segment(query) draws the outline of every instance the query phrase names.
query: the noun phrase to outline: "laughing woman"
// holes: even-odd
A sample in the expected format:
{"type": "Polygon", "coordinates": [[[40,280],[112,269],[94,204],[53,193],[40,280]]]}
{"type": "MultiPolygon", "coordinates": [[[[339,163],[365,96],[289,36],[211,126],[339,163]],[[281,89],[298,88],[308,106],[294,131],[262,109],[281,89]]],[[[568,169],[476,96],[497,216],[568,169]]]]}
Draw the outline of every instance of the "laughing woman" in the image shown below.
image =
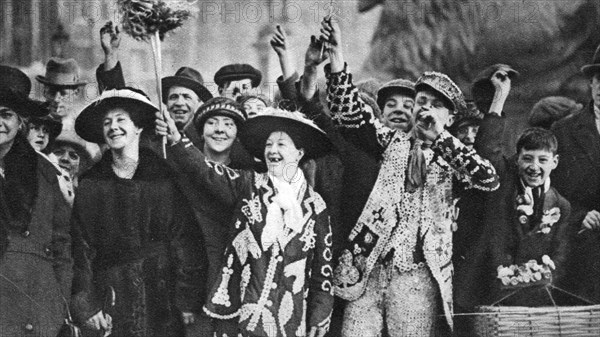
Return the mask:
{"type": "MultiPolygon", "coordinates": [[[[232,240],[226,249],[224,263],[204,308],[207,314],[218,319],[237,319],[239,331],[243,336],[263,336],[268,337],[299,336],[323,336],[328,329],[333,301],[331,255],[332,236],[325,202],[308,184],[298,165],[306,159],[316,157],[328,151],[331,146],[323,131],[299,114],[275,109],[268,109],[265,113],[247,121],[240,133],[242,142],[254,157],[265,159],[269,173],[235,170],[210,161],[187,139],[182,139],[172,120],[157,120],[157,133],[169,137],[168,159],[194,182],[198,190],[205,191],[224,204],[234,206],[232,240]]],[[[237,331],[232,331],[227,336],[237,336],[237,331]]],[[[226,334],[218,331],[218,337],[226,334]]],[[[232,111],[236,111],[234,107],[227,107],[232,111]]]]}
{"type": "Polygon", "coordinates": [[[112,317],[112,335],[148,337],[182,336],[180,311],[184,310],[173,294],[178,292],[180,283],[186,281],[179,262],[183,245],[181,231],[185,224],[189,224],[189,211],[172,178],[173,174],[166,163],[152,152],[139,147],[140,136],[144,127],[153,127],[154,113],[158,110],[143,93],[133,89],[107,90],[95,101],[85,108],[76,120],[75,129],[84,140],[100,144],[105,143],[109,149],[104,155],[101,161],[82,176],[75,201],[73,213],[75,273],[72,302],[76,317],[88,327],[97,330],[110,330],[112,317]],[[109,287],[113,288],[116,294],[116,305],[104,313],[102,303],[103,297],[109,287]]]}

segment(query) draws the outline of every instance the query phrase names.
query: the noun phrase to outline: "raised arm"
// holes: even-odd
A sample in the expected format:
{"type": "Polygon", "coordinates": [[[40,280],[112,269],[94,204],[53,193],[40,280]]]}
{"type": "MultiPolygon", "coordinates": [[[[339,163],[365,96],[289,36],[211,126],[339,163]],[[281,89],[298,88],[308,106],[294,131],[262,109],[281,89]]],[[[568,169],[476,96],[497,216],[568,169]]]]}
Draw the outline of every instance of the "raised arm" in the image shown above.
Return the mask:
{"type": "Polygon", "coordinates": [[[165,121],[161,119],[162,115],[157,111],[156,118],[156,133],[160,136],[166,136],[168,141],[167,150],[167,162],[171,165],[179,172],[187,176],[199,191],[205,191],[215,197],[221,202],[230,207],[234,206],[240,196],[246,188],[249,188],[252,180],[252,172],[235,170],[223,165],[209,161],[200,150],[196,148],[190,140],[181,136],[172,118],[167,114],[165,114],[165,121]]]}
{"type": "Polygon", "coordinates": [[[503,111],[506,100],[511,90],[511,79],[504,70],[500,70],[493,73],[490,79],[495,88],[495,92],[494,99],[488,111],[481,111],[485,114],[481,123],[475,139],[474,148],[480,156],[490,161],[495,168],[499,176],[502,176],[506,170],[506,161],[508,156],[504,151],[504,132],[506,124],[506,119],[503,111]]]}
{"type": "Polygon", "coordinates": [[[113,26],[112,21],[108,21],[100,30],[101,44],[104,53],[105,59],[104,63],[99,66],[96,71],[96,76],[98,83],[99,92],[110,89],[121,88],[125,86],[125,82],[118,54],[121,38],[118,26],[113,26]]]}
{"type": "Polygon", "coordinates": [[[474,188],[485,191],[493,191],[499,188],[499,178],[493,165],[487,160],[478,155],[476,151],[467,147],[445,129],[435,139],[432,145],[432,148],[435,154],[456,171],[458,180],[458,186],[465,189],[474,188]]]}
{"type": "Polygon", "coordinates": [[[387,146],[394,135],[395,131],[385,126],[374,116],[372,112],[365,108],[365,104],[359,96],[357,88],[353,85],[352,76],[348,71],[343,56],[341,44],[341,34],[338,24],[328,16],[322,21],[321,38],[325,46],[325,50],[329,53],[330,63],[325,69],[327,80],[327,96],[329,107],[334,121],[341,129],[345,138],[369,153],[380,154],[387,146]]]}
{"type": "Polygon", "coordinates": [[[278,57],[282,72],[282,76],[284,81],[292,77],[296,72],[292,58],[287,41],[287,35],[284,28],[277,24],[275,33],[272,38],[270,42],[271,45],[278,57]]]}
{"type": "Polygon", "coordinates": [[[328,53],[323,52],[323,41],[318,39],[314,36],[311,36],[309,45],[305,54],[304,71],[300,85],[300,93],[303,100],[308,101],[313,100],[318,92],[317,82],[318,72],[318,68],[328,57],[328,53]]]}
{"type": "Polygon", "coordinates": [[[285,30],[278,25],[274,34],[270,42],[271,45],[278,57],[282,72],[282,75],[276,81],[283,99],[290,100],[297,104],[297,91],[296,84],[299,78],[299,76],[291,59],[289,48],[289,44],[285,30]]]}

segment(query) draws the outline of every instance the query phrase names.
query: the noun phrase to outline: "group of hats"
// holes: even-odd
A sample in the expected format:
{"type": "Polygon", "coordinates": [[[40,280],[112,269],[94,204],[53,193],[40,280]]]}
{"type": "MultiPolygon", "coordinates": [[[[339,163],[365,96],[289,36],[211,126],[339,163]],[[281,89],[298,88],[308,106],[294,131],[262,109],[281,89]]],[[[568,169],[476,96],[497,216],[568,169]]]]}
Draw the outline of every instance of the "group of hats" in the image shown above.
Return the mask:
{"type": "MultiPolygon", "coordinates": [[[[230,117],[240,126],[240,138],[250,153],[257,158],[262,158],[266,140],[273,131],[283,131],[289,134],[294,140],[302,143],[307,157],[315,157],[327,152],[331,147],[331,143],[323,130],[297,112],[291,112],[278,109],[268,109],[266,113],[247,121],[247,116],[240,104],[228,98],[220,97],[212,97],[209,90],[205,87],[200,73],[191,68],[182,67],[173,76],[162,78],[163,89],[162,98],[166,102],[169,89],[173,86],[181,86],[193,90],[204,103],[195,114],[194,125],[203,125],[208,118],[218,115],[230,117]]],[[[143,92],[132,88],[105,90],[101,95],[84,108],[77,119],[75,125],[75,129],[80,136],[89,142],[104,143],[102,132],[100,127],[103,116],[108,110],[117,106],[136,107],[136,111],[140,112],[136,118],[139,122],[141,127],[152,127],[154,120],[155,113],[158,109],[143,92]]],[[[245,78],[251,78],[254,86],[260,84],[260,72],[247,65],[231,65],[222,68],[215,76],[215,82],[220,85],[225,82],[245,78]]]]}
{"type": "Polygon", "coordinates": [[[398,93],[402,93],[414,97],[417,92],[425,90],[432,90],[437,93],[442,97],[448,108],[458,114],[463,114],[466,110],[466,103],[462,92],[458,86],[445,74],[437,72],[430,71],[424,73],[414,82],[404,79],[396,79],[386,83],[377,91],[377,104],[382,110],[386,100],[391,94],[398,93]]]}
{"type": "MultiPolygon", "coordinates": [[[[76,149],[84,159],[91,159],[91,155],[87,149],[84,141],[77,135],[73,132],[63,131],[61,123],[48,116],[48,111],[43,108],[41,103],[29,98],[31,90],[32,84],[27,75],[18,69],[8,66],[0,65],[0,99],[0,104],[9,108],[34,125],[44,125],[48,128],[50,141],[57,145],[68,144],[76,149]]],[[[79,68],[75,60],[71,59],[65,59],[51,58],[46,65],[46,70],[45,74],[36,76],[36,80],[45,85],[49,86],[74,88],[87,84],[79,80],[79,68]]]]}

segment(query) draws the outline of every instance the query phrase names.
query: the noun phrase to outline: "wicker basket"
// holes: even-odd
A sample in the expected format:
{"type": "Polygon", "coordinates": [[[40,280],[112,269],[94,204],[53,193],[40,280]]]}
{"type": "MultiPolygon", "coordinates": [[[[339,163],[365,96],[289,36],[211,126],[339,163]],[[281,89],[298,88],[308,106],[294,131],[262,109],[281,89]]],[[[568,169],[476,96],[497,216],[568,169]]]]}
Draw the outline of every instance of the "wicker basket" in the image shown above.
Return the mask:
{"type": "Polygon", "coordinates": [[[530,307],[502,306],[481,306],[477,308],[477,312],[473,315],[475,332],[477,337],[499,337],[534,336],[547,337],[551,336],[594,337],[600,336],[600,305],[591,305],[589,306],[551,307],[540,307],[534,308],[530,307]]]}

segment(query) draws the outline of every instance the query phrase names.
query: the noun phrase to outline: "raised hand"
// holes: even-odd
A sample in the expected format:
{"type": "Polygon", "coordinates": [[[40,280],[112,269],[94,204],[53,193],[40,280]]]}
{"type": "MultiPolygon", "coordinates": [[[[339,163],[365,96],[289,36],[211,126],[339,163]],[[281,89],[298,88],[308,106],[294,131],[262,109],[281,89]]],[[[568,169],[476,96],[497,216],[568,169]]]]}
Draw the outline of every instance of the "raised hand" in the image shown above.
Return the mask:
{"type": "Polygon", "coordinates": [[[121,40],[120,30],[118,26],[114,25],[112,21],[108,21],[100,30],[101,41],[101,45],[105,55],[114,53],[118,50],[121,40]]]}
{"type": "Polygon", "coordinates": [[[120,32],[118,26],[113,25],[112,21],[108,21],[100,30],[101,44],[105,57],[104,66],[104,70],[107,71],[113,69],[117,65],[118,61],[118,54],[119,46],[121,41],[121,37],[120,32]]]}
{"type": "Polygon", "coordinates": [[[318,39],[313,35],[311,38],[310,42],[305,55],[305,66],[312,66],[316,67],[325,61],[328,57],[328,53],[323,53],[322,51],[323,45],[323,41],[318,39]]]}
{"type": "Polygon", "coordinates": [[[511,89],[511,79],[506,71],[502,70],[498,70],[491,76],[490,80],[495,87],[496,93],[500,97],[507,97],[511,89]]]}
{"type": "Polygon", "coordinates": [[[174,121],[168,112],[162,113],[158,111],[156,113],[156,122],[155,131],[157,135],[162,136],[166,136],[168,145],[172,145],[180,141],[182,136],[178,130],[174,121]]]}
{"type": "Polygon", "coordinates": [[[418,135],[420,139],[425,140],[433,141],[443,132],[448,121],[442,119],[442,114],[429,110],[422,110],[419,114],[417,123],[415,125],[415,131],[418,135]]]}
{"type": "Polygon", "coordinates": [[[279,25],[277,25],[276,30],[273,36],[270,41],[270,43],[274,51],[281,57],[281,55],[282,55],[288,51],[287,41],[287,37],[284,29],[279,25]]]}
{"type": "Polygon", "coordinates": [[[335,73],[344,70],[344,60],[342,52],[342,42],[341,31],[337,21],[330,14],[322,20],[320,32],[321,32],[319,39],[323,44],[323,50],[329,54],[331,65],[331,72],[335,73]]]}

